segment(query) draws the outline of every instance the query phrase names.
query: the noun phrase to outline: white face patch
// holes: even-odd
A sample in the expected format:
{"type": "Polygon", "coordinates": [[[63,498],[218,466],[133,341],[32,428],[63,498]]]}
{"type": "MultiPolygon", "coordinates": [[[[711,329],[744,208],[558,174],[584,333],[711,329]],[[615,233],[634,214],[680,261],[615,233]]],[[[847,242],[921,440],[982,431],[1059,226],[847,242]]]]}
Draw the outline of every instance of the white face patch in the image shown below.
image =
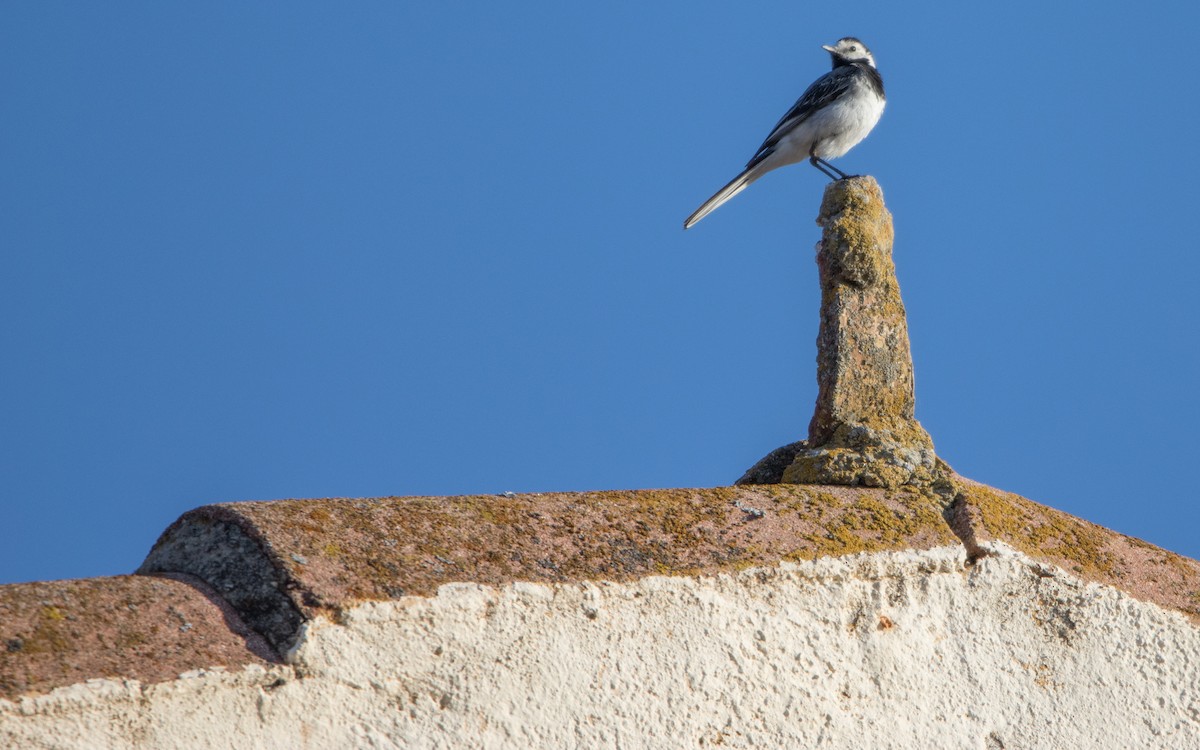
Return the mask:
{"type": "Polygon", "coordinates": [[[848,37],[839,40],[835,46],[835,49],[838,55],[848,60],[855,61],[865,61],[874,66],[873,56],[867,47],[859,39],[848,37]]]}

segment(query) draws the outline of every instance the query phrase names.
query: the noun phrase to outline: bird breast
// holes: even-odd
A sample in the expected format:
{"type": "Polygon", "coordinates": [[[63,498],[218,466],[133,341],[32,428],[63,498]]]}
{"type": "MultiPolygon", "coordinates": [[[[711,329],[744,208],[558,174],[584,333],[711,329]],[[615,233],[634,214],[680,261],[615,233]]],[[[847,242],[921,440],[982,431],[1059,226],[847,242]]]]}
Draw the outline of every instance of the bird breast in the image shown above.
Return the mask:
{"type": "Polygon", "coordinates": [[[834,102],[814,113],[784,138],[777,151],[787,153],[782,162],[787,163],[797,162],[808,158],[815,142],[815,155],[824,159],[840,157],[865,138],[878,122],[885,106],[885,100],[876,94],[867,81],[861,79],[855,82],[854,89],[834,102]]]}

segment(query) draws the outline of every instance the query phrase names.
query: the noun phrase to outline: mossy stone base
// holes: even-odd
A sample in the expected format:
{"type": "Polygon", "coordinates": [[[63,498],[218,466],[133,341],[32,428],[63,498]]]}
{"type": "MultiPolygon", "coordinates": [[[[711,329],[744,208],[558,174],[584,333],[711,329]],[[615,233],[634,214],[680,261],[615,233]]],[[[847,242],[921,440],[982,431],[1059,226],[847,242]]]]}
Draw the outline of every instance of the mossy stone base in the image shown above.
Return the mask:
{"type": "Polygon", "coordinates": [[[777,449],[741,477],[738,484],[792,483],[881,487],[930,484],[936,480],[936,458],[930,436],[915,419],[914,380],[906,317],[892,257],[893,225],[878,184],[872,177],[853,177],[828,185],[817,221],[824,231],[816,249],[822,294],[817,351],[818,397],[806,440],[777,449]]]}

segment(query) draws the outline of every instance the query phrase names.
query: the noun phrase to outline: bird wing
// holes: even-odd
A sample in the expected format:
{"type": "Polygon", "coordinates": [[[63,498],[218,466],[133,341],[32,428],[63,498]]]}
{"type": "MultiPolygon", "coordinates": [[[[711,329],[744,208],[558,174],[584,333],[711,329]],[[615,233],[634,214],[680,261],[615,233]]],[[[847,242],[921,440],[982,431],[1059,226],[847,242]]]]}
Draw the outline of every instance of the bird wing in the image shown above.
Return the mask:
{"type": "Polygon", "coordinates": [[[856,67],[851,65],[842,65],[815,80],[778,122],[746,166],[751,167],[760,162],[772,153],[776,145],[790,132],[815,112],[826,106],[849,89],[858,72],[856,67]]]}

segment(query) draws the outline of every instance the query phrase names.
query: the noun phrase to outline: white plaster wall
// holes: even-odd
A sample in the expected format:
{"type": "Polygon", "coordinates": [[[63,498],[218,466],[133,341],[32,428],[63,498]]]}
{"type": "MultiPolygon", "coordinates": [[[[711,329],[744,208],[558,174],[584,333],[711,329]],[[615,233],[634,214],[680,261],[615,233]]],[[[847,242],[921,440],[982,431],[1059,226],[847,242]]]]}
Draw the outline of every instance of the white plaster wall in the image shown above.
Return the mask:
{"type": "Polygon", "coordinates": [[[786,747],[805,748],[1200,748],[1200,630],[1181,616],[1042,566],[1006,548],[965,570],[961,547],[929,551],[862,555],[705,578],[650,578],[629,584],[517,585],[496,589],[470,584],[444,586],[437,597],[363,604],[337,624],[319,621],[309,627],[288,668],[206,672],[155,686],[97,681],[14,703],[0,702],[0,747],[38,748],[347,747],[410,748],[786,747]]]}

